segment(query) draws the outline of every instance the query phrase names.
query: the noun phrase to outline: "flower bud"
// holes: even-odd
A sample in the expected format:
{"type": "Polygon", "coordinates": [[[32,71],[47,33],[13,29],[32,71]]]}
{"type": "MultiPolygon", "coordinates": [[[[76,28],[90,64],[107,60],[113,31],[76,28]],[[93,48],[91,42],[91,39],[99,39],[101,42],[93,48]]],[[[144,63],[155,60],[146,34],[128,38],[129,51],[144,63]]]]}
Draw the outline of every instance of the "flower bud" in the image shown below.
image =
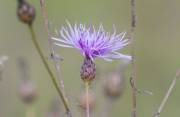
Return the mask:
{"type": "Polygon", "coordinates": [[[89,108],[91,111],[94,107],[95,103],[95,97],[93,93],[91,92],[89,92],[88,95],[85,93],[82,95],[81,96],[79,100],[80,106],[83,110],[86,110],[86,104],[88,101],[89,108]]]}
{"type": "Polygon", "coordinates": [[[33,6],[32,6],[24,0],[18,0],[18,4],[17,13],[18,17],[20,20],[21,21],[24,23],[31,25],[35,18],[35,10],[33,6]]]}
{"type": "Polygon", "coordinates": [[[120,73],[115,72],[114,73],[110,73],[107,77],[105,81],[104,88],[104,92],[107,97],[113,98],[117,98],[121,96],[123,92],[124,86],[124,80],[122,76],[123,75],[118,74],[120,73]]]}
{"type": "Polygon", "coordinates": [[[35,101],[35,100],[37,96],[36,88],[35,87],[32,82],[28,80],[23,80],[25,81],[22,81],[19,92],[19,94],[21,98],[24,103],[29,103],[27,104],[32,103],[35,101]]]}
{"type": "Polygon", "coordinates": [[[96,74],[96,70],[95,65],[91,59],[85,58],[84,62],[81,68],[81,79],[84,81],[88,81],[88,82],[92,81],[95,77],[96,74]]]}

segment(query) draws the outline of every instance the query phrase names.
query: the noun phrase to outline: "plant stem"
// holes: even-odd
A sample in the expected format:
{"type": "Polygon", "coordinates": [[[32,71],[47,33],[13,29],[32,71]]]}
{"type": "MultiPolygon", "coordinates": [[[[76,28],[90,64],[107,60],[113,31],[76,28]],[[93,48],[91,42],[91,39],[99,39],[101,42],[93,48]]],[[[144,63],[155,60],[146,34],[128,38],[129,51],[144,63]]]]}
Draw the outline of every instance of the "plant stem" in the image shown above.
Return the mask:
{"type": "Polygon", "coordinates": [[[136,87],[136,76],[135,61],[134,46],[134,31],[136,27],[136,16],[137,18],[136,13],[135,0],[130,0],[131,4],[131,31],[130,35],[131,43],[131,51],[132,61],[131,59],[132,71],[130,81],[132,89],[132,106],[131,117],[137,117],[136,108],[137,108],[136,105],[137,107],[136,102],[136,92],[137,94],[136,87]]]}
{"type": "Polygon", "coordinates": [[[56,74],[60,82],[61,90],[62,88],[61,92],[63,93],[63,98],[64,98],[66,102],[66,106],[64,103],[66,110],[67,116],[70,117],[72,116],[71,112],[67,103],[68,103],[68,100],[65,94],[64,87],[64,82],[62,78],[61,79],[60,66],[57,61],[56,58],[54,58],[56,54],[55,49],[53,47],[53,43],[51,39],[50,31],[48,30],[50,30],[49,23],[47,15],[45,8],[45,2],[44,0],[40,0],[40,2],[41,10],[44,22],[44,26],[48,36],[49,47],[52,57],[53,57],[52,60],[55,68],[56,74]]]}
{"type": "MultiPolygon", "coordinates": [[[[64,82],[62,78],[61,79],[60,65],[58,64],[58,60],[54,57],[56,57],[56,53],[54,47],[53,48],[53,43],[51,38],[50,29],[49,22],[45,8],[45,2],[44,0],[40,0],[41,10],[44,22],[44,26],[48,36],[49,47],[52,59],[56,73],[56,77],[57,76],[60,83],[60,84],[62,91],[63,95],[64,93],[64,97],[68,103],[68,100],[65,93],[64,82]]],[[[61,57],[60,59],[62,59],[61,57]]]]}
{"type": "Polygon", "coordinates": [[[71,117],[70,110],[68,106],[67,101],[64,96],[60,88],[59,87],[55,77],[54,76],[51,70],[50,69],[50,68],[41,50],[36,38],[35,33],[32,27],[32,25],[29,25],[29,29],[32,36],[32,38],[31,38],[34,45],[38,53],[39,54],[42,61],[46,69],[49,74],[52,81],[61,99],[65,107],[67,115],[69,116],[67,117],[71,117]]]}
{"type": "Polygon", "coordinates": [[[89,92],[90,82],[89,81],[85,81],[85,85],[86,93],[86,117],[90,117],[90,113],[89,102],[89,92]]]}
{"type": "Polygon", "coordinates": [[[174,88],[178,78],[179,78],[180,73],[180,69],[176,74],[175,78],[173,79],[171,84],[170,85],[170,86],[167,91],[159,107],[157,112],[152,116],[154,117],[159,117],[161,112],[165,105],[168,99],[172,92],[173,88],[174,88]]]}
{"type": "MultiPolygon", "coordinates": [[[[55,48],[54,50],[53,43],[51,38],[50,29],[49,22],[45,8],[45,2],[44,0],[40,0],[41,10],[44,22],[44,26],[48,36],[49,47],[52,59],[56,72],[56,74],[59,80],[61,85],[60,85],[62,89],[64,96],[65,96],[64,86],[64,82],[62,78],[61,77],[60,70],[60,66],[57,61],[56,58],[54,58],[56,55],[55,48]]],[[[67,98],[66,99],[67,101],[67,98]]]]}

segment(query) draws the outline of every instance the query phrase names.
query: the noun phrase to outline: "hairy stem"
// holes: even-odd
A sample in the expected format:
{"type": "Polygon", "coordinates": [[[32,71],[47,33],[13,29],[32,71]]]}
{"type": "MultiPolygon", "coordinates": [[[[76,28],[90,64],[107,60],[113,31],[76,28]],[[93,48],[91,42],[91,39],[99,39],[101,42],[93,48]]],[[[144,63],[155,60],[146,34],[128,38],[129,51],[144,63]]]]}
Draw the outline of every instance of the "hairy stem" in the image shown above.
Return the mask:
{"type": "Polygon", "coordinates": [[[66,102],[66,104],[64,104],[64,105],[66,109],[67,116],[70,117],[72,116],[71,113],[70,109],[67,103],[68,103],[68,100],[65,94],[64,87],[64,82],[62,78],[61,79],[60,66],[58,63],[57,59],[55,58],[56,54],[55,49],[53,47],[53,43],[51,39],[50,31],[49,22],[45,8],[45,2],[44,0],[40,0],[41,10],[44,22],[44,26],[46,31],[48,35],[48,39],[49,45],[50,50],[53,63],[55,68],[56,74],[60,82],[60,85],[62,90],[61,90],[63,94],[63,98],[66,102]]]}
{"type": "Polygon", "coordinates": [[[131,44],[131,51],[132,61],[131,59],[132,71],[130,81],[132,89],[132,106],[131,117],[137,117],[136,108],[136,76],[135,61],[134,46],[134,32],[136,25],[136,16],[137,18],[136,14],[135,10],[136,10],[135,4],[135,0],[130,0],[131,4],[131,30],[130,34],[131,44]]]}
{"type": "Polygon", "coordinates": [[[32,27],[32,25],[29,25],[29,29],[32,36],[32,38],[31,38],[34,45],[38,53],[39,54],[42,61],[46,69],[49,74],[52,81],[60,97],[61,98],[66,110],[66,114],[70,116],[67,117],[71,117],[70,114],[69,114],[70,112],[67,102],[67,101],[64,96],[60,88],[59,87],[55,77],[54,76],[51,70],[50,69],[50,68],[41,50],[36,38],[35,33],[32,27]]]}
{"type": "Polygon", "coordinates": [[[60,81],[62,90],[65,95],[64,88],[64,82],[62,78],[61,79],[60,69],[60,65],[58,63],[56,57],[55,59],[56,54],[55,50],[53,46],[53,43],[51,38],[50,29],[49,22],[47,16],[47,14],[45,8],[45,1],[44,0],[40,0],[41,8],[41,10],[44,22],[44,26],[48,36],[49,48],[51,53],[51,57],[56,71],[56,74],[58,78],[60,81]]]}
{"type": "Polygon", "coordinates": [[[154,113],[153,117],[159,117],[161,112],[163,109],[168,99],[172,92],[173,88],[174,88],[178,78],[179,78],[180,74],[180,69],[176,74],[175,78],[173,79],[171,84],[170,85],[170,86],[167,91],[158,109],[156,113],[154,113]]]}
{"type": "Polygon", "coordinates": [[[45,9],[45,4],[44,0],[40,0],[41,2],[40,1],[41,5],[41,10],[44,22],[44,26],[46,31],[48,35],[48,39],[49,45],[50,50],[52,59],[56,72],[56,74],[58,78],[60,81],[61,87],[64,94],[65,96],[64,86],[64,82],[62,78],[61,79],[60,66],[58,63],[56,57],[55,59],[56,54],[55,50],[53,46],[53,43],[51,39],[50,30],[49,32],[50,28],[49,23],[45,9]]]}
{"type": "Polygon", "coordinates": [[[85,81],[85,85],[86,93],[86,117],[90,117],[90,113],[89,102],[89,92],[90,82],[89,81],[85,81]]]}

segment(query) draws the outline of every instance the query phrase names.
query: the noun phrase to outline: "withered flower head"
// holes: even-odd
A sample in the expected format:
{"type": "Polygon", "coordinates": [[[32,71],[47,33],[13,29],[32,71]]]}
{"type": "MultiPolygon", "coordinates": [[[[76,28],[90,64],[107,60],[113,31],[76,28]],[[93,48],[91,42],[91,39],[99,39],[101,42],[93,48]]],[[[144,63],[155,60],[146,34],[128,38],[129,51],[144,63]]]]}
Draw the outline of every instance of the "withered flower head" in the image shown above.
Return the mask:
{"type": "Polygon", "coordinates": [[[35,18],[35,10],[33,6],[29,4],[26,0],[18,0],[18,4],[17,13],[18,17],[20,20],[21,21],[24,23],[31,25],[33,22],[35,18]]]}

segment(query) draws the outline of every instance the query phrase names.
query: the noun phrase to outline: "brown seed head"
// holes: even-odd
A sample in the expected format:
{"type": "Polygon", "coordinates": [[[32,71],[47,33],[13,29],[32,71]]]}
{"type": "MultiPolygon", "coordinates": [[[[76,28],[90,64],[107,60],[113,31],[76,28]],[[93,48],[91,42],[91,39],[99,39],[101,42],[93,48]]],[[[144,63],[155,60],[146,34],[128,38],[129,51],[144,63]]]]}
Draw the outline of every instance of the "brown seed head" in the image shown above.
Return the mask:
{"type": "Polygon", "coordinates": [[[95,77],[96,73],[96,70],[95,65],[91,59],[89,59],[85,58],[84,62],[81,68],[81,79],[84,81],[88,81],[88,82],[92,81],[95,77]]]}
{"type": "Polygon", "coordinates": [[[36,88],[35,87],[32,82],[28,80],[23,80],[25,81],[22,81],[19,92],[19,94],[21,98],[24,103],[29,103],[27,104],[32,103],[35,101],[35,100],[37,96],[36,88]]]}
{"type": "Polygon", "coordinates": [[[17,13],[18,17],[20,20],[21,21],[24,23],[31,25],[33,22],[35,18],[35,10],[33,6],[32,6],[24,0],[18,0],[18,4],[17,13]]]}
{"type": "Polygon", "coordinates": [[[105,81],[104,87],[104,91],[106,96],[112,98],[117,98],[121,96],[123,92],[124,86],[124,80],[122,76],[120,75],[118,75],[120,74],[115,72],[110,74],[109,74],[105,81]]]}
{"type": "Polygon", "coordinates": [[[95,103],[95,97],[93,93],[91,92],[90,91],[88,95],[86,94],[81,95],[81,96],[79,100],[80,106],[83,110],[86,110],[86,106],[87,100],[88,98],[88,102],[89,108],[91,111],[94,107],[95,103]]]}

